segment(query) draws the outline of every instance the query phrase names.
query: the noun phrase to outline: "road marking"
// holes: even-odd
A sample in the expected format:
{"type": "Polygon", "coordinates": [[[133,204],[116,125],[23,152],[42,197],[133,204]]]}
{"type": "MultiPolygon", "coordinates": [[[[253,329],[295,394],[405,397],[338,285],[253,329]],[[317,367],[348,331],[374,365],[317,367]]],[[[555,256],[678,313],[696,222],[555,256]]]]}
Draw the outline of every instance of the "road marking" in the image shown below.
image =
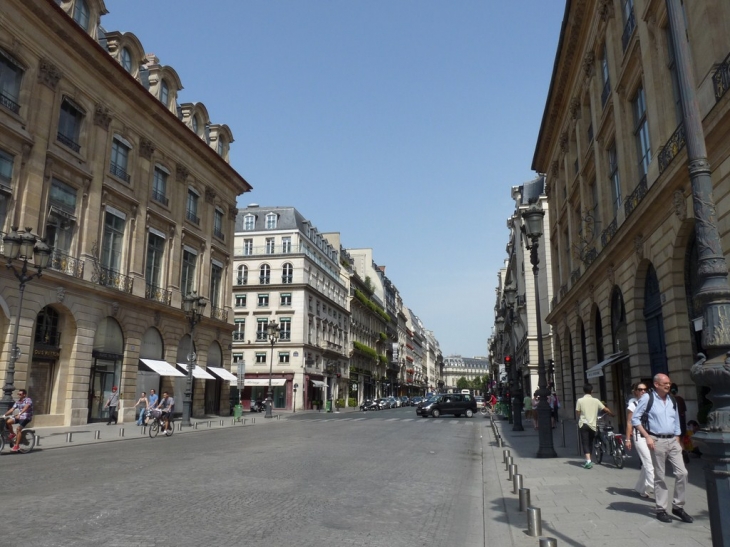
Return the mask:
{"type": "Polygon", "coordinates": [[[386,421],[399,421],[402,419],[398,418],[392,418],[385,420],[386,421]]]}

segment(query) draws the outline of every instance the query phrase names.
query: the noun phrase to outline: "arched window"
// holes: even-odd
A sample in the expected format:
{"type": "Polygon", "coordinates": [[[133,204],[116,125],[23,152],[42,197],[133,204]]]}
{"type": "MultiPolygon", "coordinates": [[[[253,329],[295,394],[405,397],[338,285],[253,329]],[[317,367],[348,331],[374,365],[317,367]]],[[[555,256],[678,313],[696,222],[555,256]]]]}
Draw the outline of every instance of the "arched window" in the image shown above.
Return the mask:
{"type": "Polygon", "coordinates": [[[240,265],[237,270],[237,274],[236,285],[246,285],[248,280],[248,268],[244,265],[240,265]]]}
{"type": "Polygon", "coordinates": [[[198,131],[199,127],[198,120],[197,116],[193,116],[192,121],[192,128],[195,134],[197,135],[199,134],[198,131]]]}
{"type": "Polygon", "coordinates": [[[159,99],[165,106],[169,106],[169,88],[165,80],[162,80],[160,86],[160,94],[159,99]]]}
{"type": "Polygon", "coordinates": [[[73,13],[73,17],[74,21],[86,31],[88,31],[89,25],[89,10],[88,6],[84,0],[76,0],[74,7],[73,13]]]}
{"type": "Polygon", "coordinates": [[[130,52],[127,48],[123,48],[120,56],[121,64],[126,71],[130,73],[132,72],[132,60],[130,52]]]}
{"type": "Polygon", "coordinates": [[[260,271],[260,284],[270,284],[270,266],[265,264],[261,266],[260,271]]]}
{"type": "Polygon", "coordinates": [[[282,283],[287,284],[291,284],[293,281],[293,265],[290,263],[284,263],[282,270],[282,283]]]}

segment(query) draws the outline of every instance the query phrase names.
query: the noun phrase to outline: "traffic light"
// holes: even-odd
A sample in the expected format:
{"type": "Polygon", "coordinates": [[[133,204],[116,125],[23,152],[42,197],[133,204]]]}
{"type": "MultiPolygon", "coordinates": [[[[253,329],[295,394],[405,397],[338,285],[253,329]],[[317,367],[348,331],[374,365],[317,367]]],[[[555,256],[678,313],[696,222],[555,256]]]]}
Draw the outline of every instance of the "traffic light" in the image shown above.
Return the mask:
{"type": "Polygon", "coordinates": [[[510,365],[512,359],[510,355],[506,355],[504,359],[506,365],[510,365]]]}

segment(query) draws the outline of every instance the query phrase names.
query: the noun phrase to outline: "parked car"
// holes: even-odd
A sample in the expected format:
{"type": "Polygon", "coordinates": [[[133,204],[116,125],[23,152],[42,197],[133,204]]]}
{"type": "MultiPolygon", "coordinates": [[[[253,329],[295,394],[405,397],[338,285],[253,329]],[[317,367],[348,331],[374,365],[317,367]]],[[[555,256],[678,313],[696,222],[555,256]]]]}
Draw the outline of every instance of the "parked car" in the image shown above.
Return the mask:
{"type": "Polygon", "coordinates": [[[401,402],[401,406],[405,407],[410,405],[410,402],[409,397],[405,396],[401,396],[400,398],[401,402]]]}
{"type": "Polygon", "coordinates": [[[415,396],[410,399],[410,406],[418,406],[418,405],[422,400],[423,402],[423,397],[419,396],[415,396]]]}
{"type": "Polygon", "coordinates": [[[395,408],[399,407],[398,402],[395,397],[391,396],[390,396],[385,399],[387,399],[390,406],[388,407],[391,408],[395,408]]]}
{"type": "Polygon", "coordinates": [[[380,399],[376,399],[376,401],[379,406],[379,410],[385,409],[389,409],[390,407],[390,401],[386,398],[378,398],[380,399]]]}
{"type": "Polygon", "coordinates": [[[477,410],[475,398],[470,394],[460,394],[453,393],[449,394],[442,394],[431,400],[421,408],[421,415],[429,415],[437,418],[442,415],[452,414],[457,417],[464,415],[470,419],[477,410]]]}
{"type": "Polygon", "coordinates": [[[360,405],[360,410],[363,411],[369,411],[380,410],[380,408],[377,402],[377,400],[367,399],[360,405]]]}

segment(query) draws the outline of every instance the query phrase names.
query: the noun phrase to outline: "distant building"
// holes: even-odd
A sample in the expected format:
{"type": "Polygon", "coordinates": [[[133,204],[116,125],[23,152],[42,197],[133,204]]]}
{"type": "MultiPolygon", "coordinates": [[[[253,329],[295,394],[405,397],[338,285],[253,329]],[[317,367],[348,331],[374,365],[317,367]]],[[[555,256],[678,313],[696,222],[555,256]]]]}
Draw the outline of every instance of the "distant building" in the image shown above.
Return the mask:
{"type": "Polygon", "coordinates": [[[482,379],[490,373],[490,362],[488,358],[484,357],[477,357],[447,356],[443,358],[443,368],[441,380],[443,383],[443,389],[449,390],[456,389],[458,380],[463,377],[470,382],[477,378],[482,379]]]}

